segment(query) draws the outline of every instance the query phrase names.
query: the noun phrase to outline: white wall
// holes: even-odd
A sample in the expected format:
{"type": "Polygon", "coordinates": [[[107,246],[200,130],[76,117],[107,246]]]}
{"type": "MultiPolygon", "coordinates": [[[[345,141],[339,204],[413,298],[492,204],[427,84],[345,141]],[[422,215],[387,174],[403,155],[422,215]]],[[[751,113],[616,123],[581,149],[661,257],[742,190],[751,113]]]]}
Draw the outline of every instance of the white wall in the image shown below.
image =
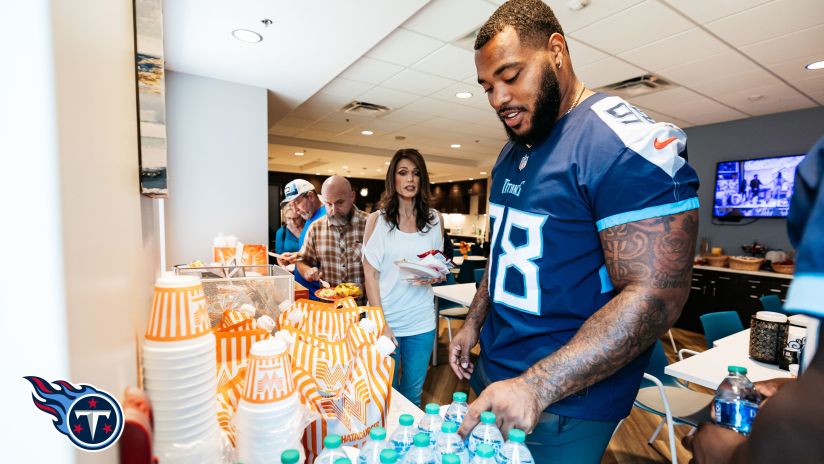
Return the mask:
{"type": "Polygon", "coordinates": [[[3,43],[20,45],[6,48],[21,55],[9,57],[25,72],[12,73],[2,87],[15,98],[2,98],[4,108],[15,110],[16,127],[10,127],[18,147],[1,152],[17,154],[22,165],[6,171],[12,183],[3,182],[3,199],[14,206],[3,214],[13,213],[16,232],[2,239],[8,247],[3,261],[19,263],[11,272],[11,281],[4,272],[3,303],[3,353],[24,365],[25,372],[19,372],[15,363],[11,405],[22,409],[9,424],[15,447],[26,452],[24,461],[100,463],[117,463],[117,447],[98,453],[77,452],[53,427],[49,416],[35,409],[31,401],[31,389],[19,376],[36,374],[47,379],[92,384],[121,398],[125,387],[136,384],[136,342],[146,322],[159,255],[153,201],[139,195],[137,130],[132,7],[131,0],[26,1],[3,21],[3,43]]]}
{"type": "Polygon", "coordinates": [[[170,266],[196,260],[211,261],[212,238],[219,233],[236,235],[244,243],[266,244],[268,240],[267,157],[267,98],[265,89],[176,72],[167,72],[167,95],[168,181],[170,196],[166,206],[167,244],[167,260],[170,266]]]}

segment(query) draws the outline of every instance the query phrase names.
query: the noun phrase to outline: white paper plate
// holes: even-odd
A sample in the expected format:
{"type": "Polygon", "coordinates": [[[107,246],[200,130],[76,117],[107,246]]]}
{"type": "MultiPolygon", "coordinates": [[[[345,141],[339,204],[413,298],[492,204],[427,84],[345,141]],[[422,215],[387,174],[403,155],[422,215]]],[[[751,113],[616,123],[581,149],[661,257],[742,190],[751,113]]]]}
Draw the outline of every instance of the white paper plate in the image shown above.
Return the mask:
{"type": "Polygon", "coordinates": [[[437,278],[441,276],[441,274],[435,270],[429,267],[415,263],[410,262],[406,261],[399,261],[395,263],[398,267],[410,274],[417,277],[428,278],[437,278]]]}

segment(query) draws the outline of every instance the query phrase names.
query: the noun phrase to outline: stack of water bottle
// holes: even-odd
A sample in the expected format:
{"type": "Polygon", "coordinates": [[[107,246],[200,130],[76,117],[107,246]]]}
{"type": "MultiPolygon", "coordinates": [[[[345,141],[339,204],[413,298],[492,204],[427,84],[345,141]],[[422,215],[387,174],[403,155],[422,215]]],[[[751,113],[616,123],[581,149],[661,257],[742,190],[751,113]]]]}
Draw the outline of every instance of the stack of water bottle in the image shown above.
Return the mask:
{"type": "MultiPolygon", "coordinates": [[[[374,427],[370,432],[370,439],[360,451],[358,464],[471,464],[498,464],[502,463],[533,464],[533,459],[524,442],[525,434],[522,430],[512,429],[509,433],[509,440],[504,443],[503,436],[495,424],[496,420],[494,413],[485,411],[481,416],[481,422],[475,427],[465,442],[457,432],[468,410],[466,393],[456,392],[453,396],[453,403],[447,408],[443,419],[440,414],[440,407],[434,403],[427,404],[425,410],[426,414],[415,427],[413,415],[404,414],[399,417],[399,425],[388,440],[386,430],[381,427],[374,427]]],[[[316,464],[345,464],[337,460],[346,458],[346,453],[340,448],[340,438],[329,434],[324,441],[324,449],[317,458],[316,464]]]]}

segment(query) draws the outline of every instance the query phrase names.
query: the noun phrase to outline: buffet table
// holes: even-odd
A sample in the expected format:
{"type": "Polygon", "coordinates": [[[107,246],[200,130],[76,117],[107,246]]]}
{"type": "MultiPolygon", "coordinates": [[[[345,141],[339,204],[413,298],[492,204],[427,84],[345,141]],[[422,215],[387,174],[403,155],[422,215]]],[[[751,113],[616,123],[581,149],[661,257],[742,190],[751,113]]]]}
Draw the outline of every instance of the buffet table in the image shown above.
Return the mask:
{"type": "Polygon", "coordinates": [[[403,414],[410,414],[414,417],[416,422],[425,415],[423,411],[412,403],[405,397],[393,388],[391,395],[390,405],[386,420],[386,430],[394,430],[397,426],[399,422],[399,417],[403,414]]]}

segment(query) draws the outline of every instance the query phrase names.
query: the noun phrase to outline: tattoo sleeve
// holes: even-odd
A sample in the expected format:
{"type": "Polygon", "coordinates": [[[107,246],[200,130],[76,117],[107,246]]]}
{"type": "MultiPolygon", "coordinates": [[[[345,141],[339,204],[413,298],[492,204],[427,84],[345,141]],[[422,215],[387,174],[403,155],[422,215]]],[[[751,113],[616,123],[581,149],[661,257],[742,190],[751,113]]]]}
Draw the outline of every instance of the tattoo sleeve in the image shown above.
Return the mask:
{"type": "Polygon", "coordinates": [[[545,407],[569,395],[608,377],[637,357],[669,329],[679,316],[688,295],[698,222],[697,209],[687,212],[620,225],[602,231],[600,235],[607,269],[618,293],[583,324],[575,336],[560,349],[536,363],[520,377],[535,390],[545,407]]]}
{"type": "Polygon", "coordinates": [[[489,308],[488,275],[488,266],[487,268],[470,305],[464,324],[469,324],[478,329],[482,326],[488,312],[489,308]]]}

